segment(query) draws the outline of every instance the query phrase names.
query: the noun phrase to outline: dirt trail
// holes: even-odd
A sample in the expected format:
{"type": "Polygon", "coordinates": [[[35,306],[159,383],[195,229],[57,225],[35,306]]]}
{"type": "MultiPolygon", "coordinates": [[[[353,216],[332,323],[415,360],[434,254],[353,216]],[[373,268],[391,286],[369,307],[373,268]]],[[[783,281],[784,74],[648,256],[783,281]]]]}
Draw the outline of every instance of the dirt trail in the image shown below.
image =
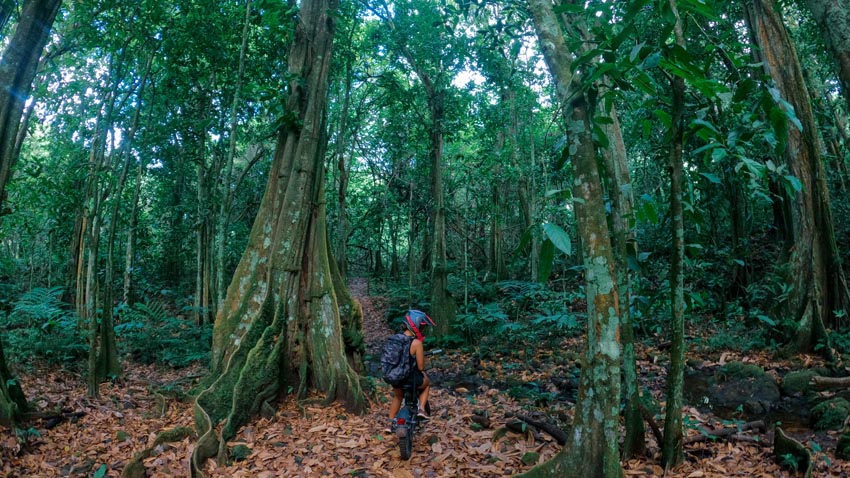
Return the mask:
{"type": "Polygon", "coordinates": [[[392,330],[387,325],[384,317],[387,305],[387,297],[378,295],[374,296],[370,294],[369,278],[357,277],[349,280],[349,287],[351,295],[360,302],[363,312],[363,332],[368,354],[373,357],[378,357],[385,338],[392,334],[392,330]]]}

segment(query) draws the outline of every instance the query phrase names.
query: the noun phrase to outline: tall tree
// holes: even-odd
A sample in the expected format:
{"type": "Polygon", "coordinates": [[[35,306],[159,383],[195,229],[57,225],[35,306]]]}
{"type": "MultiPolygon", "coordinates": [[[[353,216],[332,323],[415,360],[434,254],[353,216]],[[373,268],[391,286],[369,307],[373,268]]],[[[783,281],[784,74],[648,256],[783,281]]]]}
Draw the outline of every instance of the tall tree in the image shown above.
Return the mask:
{"type": "Polygon", "coordinates": [[[800,351],[812,351],[819,342],[827,343],[826,325],[838,325],[835,311],[850,310],[850,294],[842,266],[842,258],[837,248],[825,171],[818,142],[817,130],[809,95],[795,47],[785,27],[779,7],[771,0],[748,0],[746,4],[746,16],[753,42],[758,48],[754,53],[775,86],[775,100],[785,113],[784,126],[787,136],[782,153],[788,170],[799,182],[799,187],[781,190],[783,214],[789,221],[787,281],[790,291],[787,308],[790,319],[798,322],[796,348],[800,351]]]}
{"type": "MultiPolygon", "coordinates": [[[[672,75],[670,80],[672,93],[669,162],[670,186],[670,224],[672,236],[672,256],[670,262],[671,321],[671,363],[667,377],[667,396],[664,435],[662,446],[662,466],[668,470],[683,460],[683,424],[682,419],[685,341],[684,304],[684,254],[683,177],[684,170],[683,163],[685,82],[681,75],[672,75]]],[[[676,21],[673,28],[675,43],[674,48],[685,49],[685,40],[682,22],[675,0],[668,0],[668,7],[676,21]]]]}
{"type": "Polygon", "coordinates": [[[584,92],[576,88],[571,67],[573,54],[567,46],[562,29],[549,0],[529,0],[528,4],[547,66],[555,82],[556,97],[563,107],[574,177],[573,195],[577,200],[574,204],[581,245],[586,284],[586,297],[588,310],[587,342],[570,442],[553,459],[523,475],[528,478],[549,476],[614,478],[622,475],[619,452],[620,348],[619,307],[615,266],[592,130],[589,104],[584,92]]]}
{"type": "Polygon", "coordinates": [[[304,0],[296,18],[294,38],[287,58],[289,82],[286,99],[286,114],[277,136],[277,143],[265,193],[244,253],[215,322],[209,386],[198,395],[195,402],[196,425],[200,438],[192,457],[192,476],[203,476],[202,463],[217,453],[254,412],[290,386],[302,397],[310,386],[325,394],[328,400],[340,399],[354,410],[363,410],[364,400],[358,378],[347,358],[344,347],[340,313],[339,295],[335,289],[327,240],[324,188],[324,157],[327,146],[326,117],[328,78],[338,4],[337,0],[304,0]]]}
{"type": "Polygon", "coordinates": [[[431,277],[430,314],[437,319],[437,333],[447,334],[455,316],[457,307],[448,287],[446,208],[443,187],[443,156],[446,132],[446,108],[452,77],[452,69],[458,61],[459,56],[446,27],[454,19],[445,17],[443,11],[434,3],[407,0],[393,4],[392,10],[385,4],[384,12],[377,12],[386,22],[391,31],[393,46],[413,71],[421,83],[424,91],[430,118],[428,133],[430,142],[429,157],[430,166],[431,220],[430,250],[428,250],[431,277]]]}
{"type": "MultiPolygon", "coordinates": [[[[26,101],[29,95],[41,56],[57,13],[61,4],[61,0],[29,0],[23,6],[15,32],[5,49],[0,60],[0,211],[5,203],[5,188],[17,157],[18,132],[20,127],[26,101]]],[[[26,410],[26,401],[20,386],[10,373],[0,346],[0,423],[13,423],[21,411],[26,410]]],[[[8,2],[3,2],[2,24],[6,22],[8,2]]]]}

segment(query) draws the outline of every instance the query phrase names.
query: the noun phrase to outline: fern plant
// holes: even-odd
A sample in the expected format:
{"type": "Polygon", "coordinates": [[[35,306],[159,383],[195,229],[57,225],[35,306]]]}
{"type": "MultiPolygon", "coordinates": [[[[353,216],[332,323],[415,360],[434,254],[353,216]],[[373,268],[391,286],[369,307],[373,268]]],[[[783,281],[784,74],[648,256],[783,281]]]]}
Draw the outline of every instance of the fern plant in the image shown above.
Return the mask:
{"type": "Polygon", "coordinates": [[[48,332],[60,323],[66,323],[70,320],[75,321],[77,315],[61,300],[61,296],[64,291],[63,287],[53,287],[51,288],[35,288],[25,293],[15,302],[10,317],[10,324],[19,325],[37,325],[43,330],[48,332]]]}
{"type": "Polygon", "coordinates": [[[79,317],[68,304],[62,301],[61,297],[64,291],[60,286],[50,288],[35,288],[25,293],[14,303],[6,325],[10,330],[7,334],[9,342],[10,355],[21,361],[36,357],[42,358],[52,363],[72,363],[86,355],[88,347],[79,327],[79,317]]]}
{"type": "Polygon", "coordinates": [[[131,305],[122,304],[115,310],[121,319],[121,323],[115,327],[120,349],[134,360],[143,363],[163,363],[173,367],[188,366],[192,361],[207,360],[211,343],[212,329],[211,325],[199,326],[188,320],[175,316],[168,311],[166,302],[161,301],[148,301],[131,305]]]}

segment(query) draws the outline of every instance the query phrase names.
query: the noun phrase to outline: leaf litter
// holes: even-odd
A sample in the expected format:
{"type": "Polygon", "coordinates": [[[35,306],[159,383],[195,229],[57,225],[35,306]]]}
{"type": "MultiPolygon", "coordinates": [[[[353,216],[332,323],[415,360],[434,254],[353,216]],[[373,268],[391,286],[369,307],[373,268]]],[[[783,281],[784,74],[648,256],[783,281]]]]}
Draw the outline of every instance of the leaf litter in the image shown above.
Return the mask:
{"type": "MultiPolygon", "coordinates": [[[[526,382],[544,383],[565,373],[563,366],[547,364],[553,352],[541,349],[533,357],[518,353],[519,366],[507,356],[486,362],[452,351],[440,359],[441,368],[476,369],[480,379],[471,387],[458,384],[443,386],[436,379],[432,394],[432,417],[416,437],[411,460],[400,460],[396,436],[384,434],[390,389],[377,380],[368,413],[362,416],[348,414],[339,403],[326,407],[315,405],[322,397],[314,396],[303,402],[285,397],[271,417],[256,417],[228,442],[229,450],[241,444],[249,450],[244,459],[220,464],[210,459],[205,470],[211,478],[334,477],[342,476],[402,478],[496,477],[515,475],[553,457],[562,448],[546,433],[534,432],[532,427],[509,432],[506,427],[521,414],[556,424],[570,420],[571,403],[536,403],[526,398],[513,399],[496,384],[509,375],[526,382]],[[489,419],[487,429],[476,423],[483,414],[489,419]]],[[[127,376],[119,382],[102,384],[100,399],[87,398],[84,378],[66,370],[40,368],[20,377],[25,391],[39,418],[26,422],[24,434],[0,427],[0,477],[118,477],[132,456],[150,446],[159,432],[176,427],[192,427],[192,402],[183,395],[205,371],[200,365],[177,370],[148,365],[126,363],[127,376]],[[48,420],[64,416],[56,426],[47,427],[48,420]],[[181,393],[162,394],[163,386],[181,393]]],[[[685,462],[666,473],[658,465],[661,449],[651,433],[647,433],[648,455],[623,463],[625,477],[664,476],[675,478],[707,478],[734,477],[775,478],[797,476],[780,467],[772,455],[770,431],[765,435],[746,433],[739,438],[698,441],[685,445],[685,462]]],[[[148,478],[188,476],[193,437],[161,445],[143,462],[148,478]]],[[[364,330],[371,353],[389,332],[382,318],[386,300],[366,294],[352,286],[364,309],[364,330]]],[[[639,367],[646,391],[663,404],[664,352],[643,347],[639,351],[639,367]]],[[[814,452],[814,477],[850,477],[850,466],[827,449],[814,452]]],[[[727,426],[728,422],[694,408],[688,408],[688,437],[727,426]]],[[[771,357],[753,354],[743,358],[724,353],[717,359],[707,359],[706,363],[722,363],[736,358],[766,364],[771,357]]],[[[563,350],[581,351],[579,339],[564,340],[563,350]]]]}

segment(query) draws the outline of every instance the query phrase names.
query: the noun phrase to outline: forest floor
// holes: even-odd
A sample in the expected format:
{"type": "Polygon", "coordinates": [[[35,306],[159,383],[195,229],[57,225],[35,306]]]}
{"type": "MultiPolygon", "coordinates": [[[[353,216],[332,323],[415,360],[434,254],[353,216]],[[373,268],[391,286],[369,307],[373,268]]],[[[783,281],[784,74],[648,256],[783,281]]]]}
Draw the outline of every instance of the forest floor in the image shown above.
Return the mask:
{"type": "MultiPolygon", "coordinates": [[[[316,401],[283,400],[273,416],[254,418],[228,445],[244,445],[247,457],[221,466],[210,460],[206,470],[211,477],[381,477],[414,478],[508,476],[528,470],[536,463],[549,459],[561,448],[552,436],[533,427],[516,426],[516,417],[523,416],[551,423],[568,423],[573,404],[556,398],[555,389],[575,386],[574,364],[562,358],[580,355],[582,347],[579,338],[561,341],[557,355],[548,347],[524,348],[483,358],[453,351],[431,359],[433,417],[416,438],[412,459],[401,461],[395,436],[384,434],[390,389],[376,380],[367,415],[351,415],[337,404],[325,409],[316,401]]],[[[53,368],[34,369],[21,377],[27,396],[42,418],[34,419],[16,434],[0,427],[0,477],[117,477],[132,456],[149,446],[160,431],[180,426],[192,427],[192,406],[185,394],[205,371],[200,365],[177,370],[127,363],[122,381],[102,385],[100,399],[86,398],[85,377],[53,368]]],[[[697,408],[686,409],[689,442],[685,447],[685,461],[665,476],[680,478],[743,476],[765,478],[800,476],[779,467],[771,451],[772,431],[739,433],[715,440],[705,440],[699,430],[720,430],[744,422],[720,418],[697,408]]],[[[815,449],[813,472],[814,477],[850,477],[850,463],[834,459],[833,452],[837,432],[817,432],[788,423],[795,438],[815,449]]],[[[195,438],[159,445],[144,462],[148,477],[188,476],[188,461],[195,438]]],[[[354,281],[351,291],[363,304],[368,352],[375,356],[384,338],[390,333],[383,321],[386,298],[370,295],[365,281],[354,281]]],[[[638,353],[643,386],[663,402],[664,367],[661,358],[666,352],[642,346],[638,353]]],[[[647,455],[624,463],[626,477],[662,476],[657,440],[647,431],[647,455]]],[[[777,370],[796,365],[779,363],[765,353],[742,356],[725,352],[712,356],[690,357],[705,367],[733,360],[757,363],[766,369],[777,370]]]]}

